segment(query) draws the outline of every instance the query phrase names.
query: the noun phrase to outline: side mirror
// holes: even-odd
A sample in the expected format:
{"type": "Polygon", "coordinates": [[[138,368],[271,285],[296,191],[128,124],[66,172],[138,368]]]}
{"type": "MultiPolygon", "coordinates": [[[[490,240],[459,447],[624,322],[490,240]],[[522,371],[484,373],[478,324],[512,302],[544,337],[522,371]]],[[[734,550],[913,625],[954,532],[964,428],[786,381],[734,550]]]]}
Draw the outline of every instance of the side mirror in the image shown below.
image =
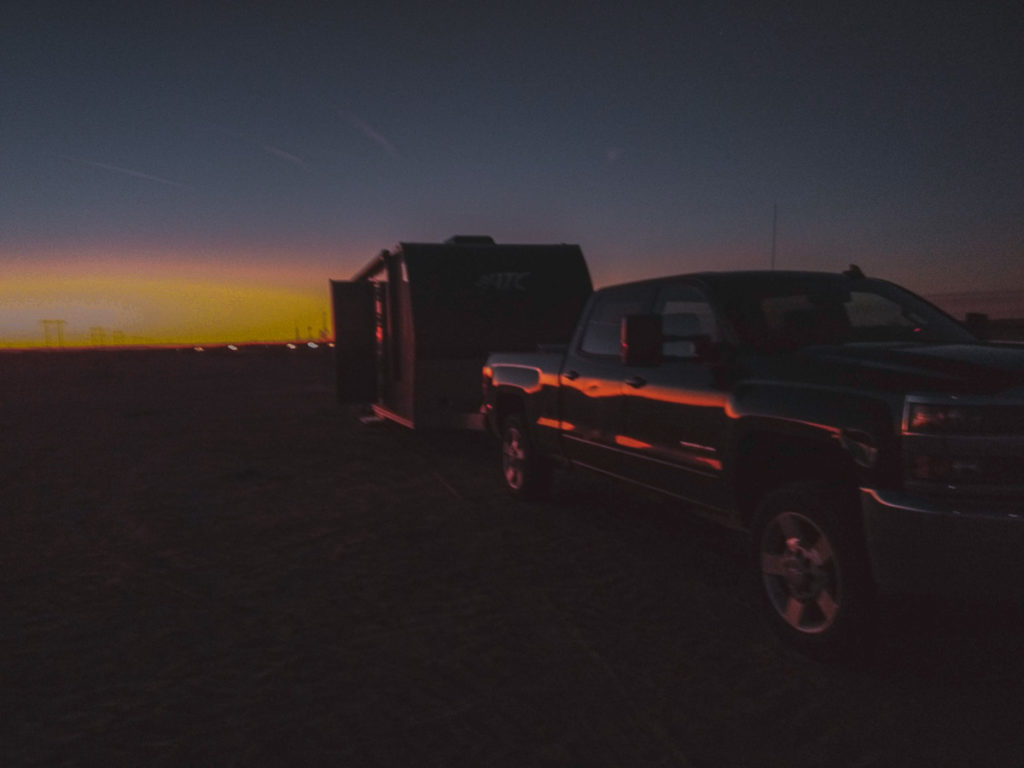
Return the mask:
{"type": "Polygon", "coordinates": [[[662,332],[662,319],[660,315],[648,314],[646,315],[627,315],[622,318],[620,328],[620,359],[625,366],[656,366],[662,362],[662,345],[664,338],[662,332]]]}

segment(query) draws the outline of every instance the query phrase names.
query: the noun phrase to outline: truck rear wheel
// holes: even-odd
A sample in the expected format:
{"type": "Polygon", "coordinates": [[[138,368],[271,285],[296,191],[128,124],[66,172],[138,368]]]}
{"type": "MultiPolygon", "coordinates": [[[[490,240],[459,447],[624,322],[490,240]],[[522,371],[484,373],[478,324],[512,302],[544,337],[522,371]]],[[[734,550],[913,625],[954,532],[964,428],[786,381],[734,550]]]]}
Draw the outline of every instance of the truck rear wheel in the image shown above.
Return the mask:
{"type": "Polygon", "coordinates": [[[515,495],[522,498],[536,498],[545,494],[550,486],[550,467],[537,453],[522,418],[517,414],[511,414],[503,420],[501,432],[501,470],[506,487],[515,495]]]}
{"type": "Polygon", "coordinates": [[[857,526],[853,495],[847,489],[811,484],[794,484],[772,491],[762,501],[753,526],[755,555],[763,607],[768,622],[784,641],[806,655],[822,658],[854,655],[866,649],[870,634],[874,605],[874,590],[861,535],[857,526]]]}

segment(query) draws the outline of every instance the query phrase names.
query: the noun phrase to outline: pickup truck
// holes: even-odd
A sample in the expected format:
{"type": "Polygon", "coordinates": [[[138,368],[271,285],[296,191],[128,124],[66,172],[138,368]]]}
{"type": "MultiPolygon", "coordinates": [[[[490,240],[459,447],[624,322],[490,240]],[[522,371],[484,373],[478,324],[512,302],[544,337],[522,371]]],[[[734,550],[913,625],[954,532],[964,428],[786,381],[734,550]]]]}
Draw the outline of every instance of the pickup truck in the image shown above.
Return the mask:
{"type": "Polygon", "coordinates": [[[543,493],[556,466],[582,467],[668,494],[692,508],[751,535],[751,573],[756,576],[765,618],[783,638],[808,654],[832,655],[850,650],[871,637],[881,594],[953,595],[987,601],[1024,597],[1024,347],[986,342],[923,299],[888,281],[868,278],[853,265],[843,274],[784,271],[698,273],[607,287],[591,295],[568,347],[528,353],[492,353],[483,369],[483,412],[491,430],[501,437],[501,474],[512,493],[526,498],[543,493]]]}

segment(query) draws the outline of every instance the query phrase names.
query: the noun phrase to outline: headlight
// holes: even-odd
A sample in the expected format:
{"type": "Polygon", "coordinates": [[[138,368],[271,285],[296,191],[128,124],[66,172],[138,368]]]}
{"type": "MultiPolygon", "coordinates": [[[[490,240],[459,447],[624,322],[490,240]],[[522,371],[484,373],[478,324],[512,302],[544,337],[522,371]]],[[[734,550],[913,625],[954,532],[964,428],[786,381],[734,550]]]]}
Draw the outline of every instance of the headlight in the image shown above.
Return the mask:
{"type": "Polygon", "coordinates": [[[914,403],[909,405],[904,428],[905,433],[962,433],[966,431],[974,431],[967,428],[972,418],[966,407],[943,405],[920,404],[914,403]]]}
{"type": "Polygon", "coordinates": [[[989,486],[1020,485],[1024,476],[1024,406],[1017,401],[994,401],[979,397],[969,400],[951,396],[947,398],[912,395],[905,400],[902,428],[903,437],[904,477],[908,482],[947,486],[951,488],[989,486]]]}
{"type": "Polygon", "coordinates": [[[903,426],[903,434],[948,435],[997,435],[1024,434],[1024,409],[1012,406],[996,406],[933,404],[910,402],[906,407],[903,426]]]}

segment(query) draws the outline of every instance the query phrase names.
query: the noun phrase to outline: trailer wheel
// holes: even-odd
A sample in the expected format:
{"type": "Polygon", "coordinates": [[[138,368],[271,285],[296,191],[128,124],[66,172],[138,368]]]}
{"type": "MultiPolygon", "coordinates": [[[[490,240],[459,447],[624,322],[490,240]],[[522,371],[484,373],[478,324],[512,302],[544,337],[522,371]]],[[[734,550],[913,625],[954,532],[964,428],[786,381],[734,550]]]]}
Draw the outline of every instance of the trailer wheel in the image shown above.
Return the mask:
{"type": "Polygon", "coordinates": [[[524,424],[522,417],[518,414],[511,414],[502,421],[500,466],[506,487],[516,496],[523,498],[536,498],[544,495],[550,486],[551,472],[548,463],[536,452],[530,435],[524,424]]]}

